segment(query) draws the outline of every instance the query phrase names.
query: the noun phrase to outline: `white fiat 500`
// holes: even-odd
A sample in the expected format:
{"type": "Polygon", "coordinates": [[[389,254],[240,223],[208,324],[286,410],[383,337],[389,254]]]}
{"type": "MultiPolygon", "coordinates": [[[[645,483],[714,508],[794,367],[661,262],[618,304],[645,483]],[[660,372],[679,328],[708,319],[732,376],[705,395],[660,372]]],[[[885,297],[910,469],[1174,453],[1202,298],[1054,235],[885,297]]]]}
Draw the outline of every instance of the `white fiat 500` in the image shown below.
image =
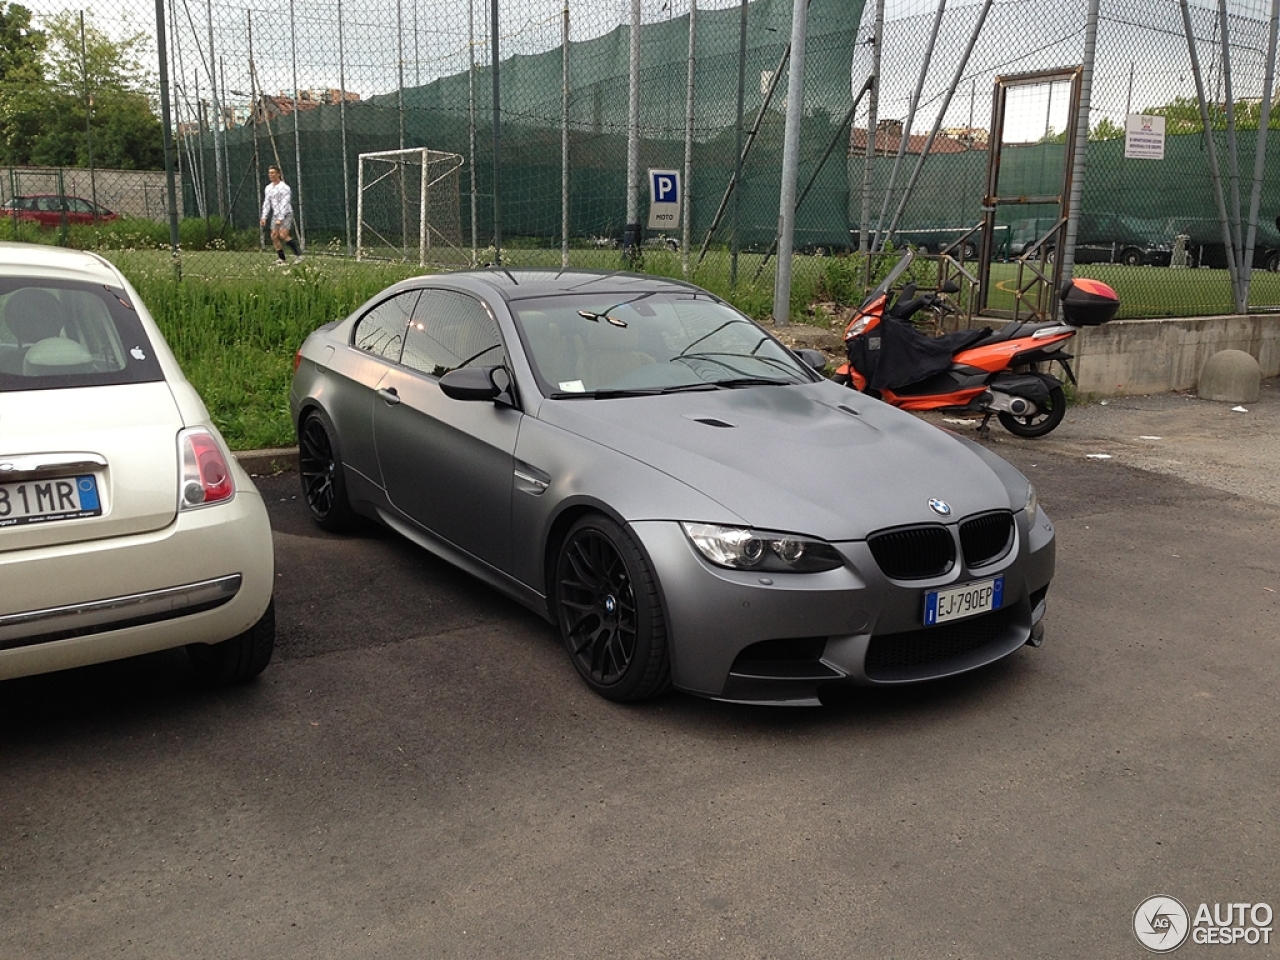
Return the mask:
{"type": "Polygon", "coordinates": [[[93,254],[38,245],[0,244],[0,681],[185,646],[198,673],[216,683],[248,680],[268,665],[274,645],[272,538],[265,506],[250,478],[234,460],[135,290],[113,265],[93,254]]]}

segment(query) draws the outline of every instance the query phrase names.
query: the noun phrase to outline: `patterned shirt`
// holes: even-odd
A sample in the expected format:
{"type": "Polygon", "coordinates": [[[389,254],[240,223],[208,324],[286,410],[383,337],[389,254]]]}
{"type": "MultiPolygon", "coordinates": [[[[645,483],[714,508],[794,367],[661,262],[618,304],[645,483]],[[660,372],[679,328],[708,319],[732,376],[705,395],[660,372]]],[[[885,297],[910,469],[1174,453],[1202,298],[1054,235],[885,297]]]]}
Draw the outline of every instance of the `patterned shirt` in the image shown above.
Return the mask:
{"type": "Polygon", "coordinates": [[[271,222],[285,221],[292,217],[291,198],[291,189],[286,182],[281,180],[268,184],[264,189],[264,200],[261,215],[261,219],[271,222]]]}

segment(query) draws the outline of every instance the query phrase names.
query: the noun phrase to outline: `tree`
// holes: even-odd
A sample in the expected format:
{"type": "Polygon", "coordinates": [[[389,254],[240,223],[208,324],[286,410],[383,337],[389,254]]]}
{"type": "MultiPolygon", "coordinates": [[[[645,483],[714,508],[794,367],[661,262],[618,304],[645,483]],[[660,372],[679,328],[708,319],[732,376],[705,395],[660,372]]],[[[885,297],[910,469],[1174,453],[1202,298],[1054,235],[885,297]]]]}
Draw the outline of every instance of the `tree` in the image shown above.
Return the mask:
{"type": "MultiPolygon", "coordinates": [[[[82,23],[79,12],[66,11],[47,18],[37,46],[36,70],[24,59],[24,82],[8,88],[0,101],[0,131],[5,135],[0,155],[5,163],[65,166],[100,166],[124,169],[157,169],[163,164],[162,128],[148,96],[149,76],[140,59],[147,38],[141,32],[116,41],[91,24],[88,14],[82,23]]],[[[15,23],[30,24],[30,13],[14,4],[9,11],[22,11],[13,18],[15,23]]]]}
{"type": "Polygon", "coordinates": [[[0,85],[4,86],[25,84],[39,81],[43,75],[41,58],[46,42],[43,32],[33,29],[31,24],[32,12],[21,5],[0,3],[0,85]]]}
{"type": "Polygon", "coordinates": [[[1116,123],[1108,117],[1103,116],[1089,133],[1089,141],[1103,141],[1123,138],[1125,134],[1124,128],[1116,123]]]}

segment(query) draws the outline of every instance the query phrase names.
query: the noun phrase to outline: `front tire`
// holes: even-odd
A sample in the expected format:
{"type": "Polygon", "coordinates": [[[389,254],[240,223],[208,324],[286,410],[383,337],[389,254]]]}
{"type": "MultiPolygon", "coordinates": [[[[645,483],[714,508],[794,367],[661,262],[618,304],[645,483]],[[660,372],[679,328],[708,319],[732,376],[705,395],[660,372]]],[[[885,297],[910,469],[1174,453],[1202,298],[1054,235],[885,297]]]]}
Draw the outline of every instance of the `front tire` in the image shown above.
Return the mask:
{"type": "Polygon", "coordinates": [[[591,514],[576,521],[561,546],[555,569],[555,617],[573,664],[587,685],[603,697],[616,701],[639,701],[667,691],[671,682],[666,626],[655,576],[632,538],[622,527],[600,514],[591,514]]]}
{"type": "Polygon", "coordinates": [[[1067,404],[1065,393],[1059,385],[1050,388],[1047,400],[1038,404],[1037,413],[1031,416],[1018,417],[1005,411],[998,412],[998,418],[1003,427],[1016,436],[1026,438],[1036,438],[1046,435],[1056,428],[1064,418],[1067,404]]]}
{"type": "Polygon", "coordinates": [[[260,619],[242,634],[217,644],[191,644],[186,648],[196,673],[203,682],[213,685],[227,685],[245,682],[259,675],[270,661],[273,653],[275,636],[274,601],[272,600],[260,619]]]}
{"type": "Polygon", "coordinates": [[[333,532],[340,532],[350,529],[355,518],[349,503],[339,448],[330,426],[317,411],[305,416],[299,428],[299,471],[305,500],[314,522],[323,529],[333,532]]]}

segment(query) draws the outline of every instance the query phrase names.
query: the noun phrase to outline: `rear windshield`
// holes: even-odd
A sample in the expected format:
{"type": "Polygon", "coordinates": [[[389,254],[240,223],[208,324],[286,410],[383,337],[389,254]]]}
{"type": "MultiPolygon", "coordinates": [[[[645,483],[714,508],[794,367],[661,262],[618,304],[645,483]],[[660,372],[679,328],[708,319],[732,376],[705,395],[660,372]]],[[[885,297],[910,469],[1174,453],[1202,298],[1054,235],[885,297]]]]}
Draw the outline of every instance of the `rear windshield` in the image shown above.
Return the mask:
{"type": "Polygon", "coordinates": [[[0,279],[0,392],[160,381],[164,377],[144,328],[123,290],[102,285],[13,277],[0,279]]]}

